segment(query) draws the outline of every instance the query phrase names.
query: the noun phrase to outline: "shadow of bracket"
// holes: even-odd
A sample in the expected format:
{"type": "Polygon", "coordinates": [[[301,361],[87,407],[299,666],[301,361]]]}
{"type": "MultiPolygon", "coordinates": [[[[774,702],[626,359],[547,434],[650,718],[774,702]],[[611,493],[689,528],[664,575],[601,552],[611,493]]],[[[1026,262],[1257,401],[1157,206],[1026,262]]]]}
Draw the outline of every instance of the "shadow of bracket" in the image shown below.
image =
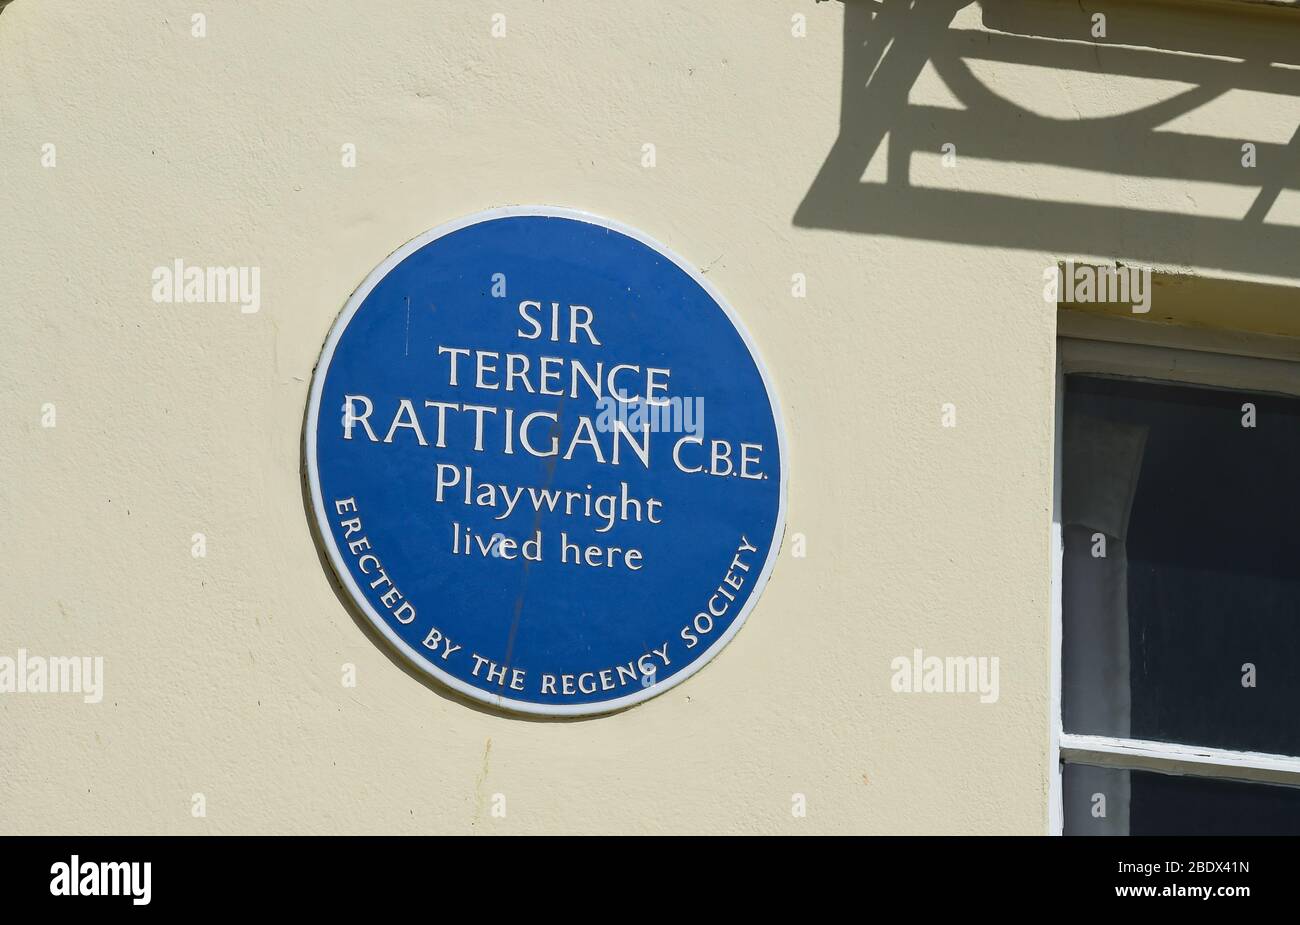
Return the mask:
{"type": "Polygon", "coordinates": [[[1160,130],[1160,126],[1239,89],[1300,99],[1300,17],[1294,9],[1240,3],[1212,6],[1151,2],[1077,5],[1034,0],[983,0],[981,30],[953,24],[969,0],[846,2],[841,126],[838,137],[794,217],[795,226],[1001,247],[1108,255],[1133,263],[1194,266],[1219,270],[1300,278],[1300,227],[1264,221],[1284,190],[1300,190],[1300,126],[1286,143],[1255,141],[1256,167],[1242,166],[1242,140],[1160,130]],[[1105,205],[1068,196],[1047,200],[997,192],[912,185],[910,159],[918,152],[937,154],[949,142],[964,156],[1007,163],[1043,165],[1138,178],[1164,178],[1258,189],[1252,203],[1240,218],[1105,205]],[[1062,119],[1036,114],[996,93],[977,78],[971,62],[991,62],[1188,84],[1168,98],[1116,116],[1062,119]],[[912,104],[908,95],[925,67],[931,67],[965,109],[912,104]],[[860,179],[887,138],[886,180],[866,182],[860,179]],[[1090,37],[1091,15],[1108,10],[1110,40],[1090,37]]]}

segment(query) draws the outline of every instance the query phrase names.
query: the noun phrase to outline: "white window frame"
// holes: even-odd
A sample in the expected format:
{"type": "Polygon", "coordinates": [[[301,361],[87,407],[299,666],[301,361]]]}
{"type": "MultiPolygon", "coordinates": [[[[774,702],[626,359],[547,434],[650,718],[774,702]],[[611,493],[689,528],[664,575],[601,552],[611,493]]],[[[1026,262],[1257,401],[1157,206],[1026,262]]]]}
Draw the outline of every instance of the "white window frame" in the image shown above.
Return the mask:
{"type": "Polygon", "coordinates": [[[1198,385],[1300,396],[1300,339],[1197,331],[1161,325],[1128,322],[1098,323],[1101,319],[1069,319],[1062,313],[1057,344],[1052,542],[1050,746],[1049,751],[1049,834],[1063,835],[1064,819],[1062,775],[1063,762],[1174,774],[1300,786],[1300,757],[1105,736],[1070,734],[1063,730],[1061,674],[1062,652],[1062,585],[1063,551],[1061,508],[1065,375],[1081,373],[1165,383],[1198,385]]]}

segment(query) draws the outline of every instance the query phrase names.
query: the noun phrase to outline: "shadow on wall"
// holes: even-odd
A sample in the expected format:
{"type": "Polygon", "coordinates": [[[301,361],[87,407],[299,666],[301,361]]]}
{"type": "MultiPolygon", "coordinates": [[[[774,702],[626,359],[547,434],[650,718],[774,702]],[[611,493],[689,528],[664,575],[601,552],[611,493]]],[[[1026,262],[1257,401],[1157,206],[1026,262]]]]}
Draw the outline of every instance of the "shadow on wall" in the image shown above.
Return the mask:
{"type": "Polygon", "coordinates": [[[846,0],[840,134],[793,220],[796,226],[1107,257],[1150,265],[1177,265],[1300,278],[1300,228],[1264,220],[1283,191],[1300,188],[1300,127],[1283,143],[1216,137],[1160,128],[1237,89],[1300,98],[1300,11],[1291,3],[1267,6],[1249,2],[1189,3],[1078,3],[1047,0],[985,0],[979,6],[983,29],[961,27],[954,22],[971,0],[846,0]],[[1226,185],[1256,191],[1240,216],[1216,216],[1099,204],[1057,183],[1046,200],[1008,193],[914,185],[913,154],[938,154],[950,142],[960,157],[1024,165],[1046,165],[1140,179],[1160,178],[1226,185]],[[1161,86],[1163,99],[1113,116],[1056,118],[1028,111],[978,80],[971,64],[987,73],[985,63],[1035,66],[1021,71],[1034,87],[998,82],[1016,96],[1055,85],[1059,71],[1170,82],[1161,86]],[[928,63],[964,109],[909,104],[909,92],[928,63]],[[887,178],[880,182],[863,181],[863,173],[883,144],[887,178]],[[1108,38],[1092,37],[1094,14],[1105,13],[1108,38]],[[1244,142],[1255,143],[1257,166],[1243,167],[1244,142]]]}

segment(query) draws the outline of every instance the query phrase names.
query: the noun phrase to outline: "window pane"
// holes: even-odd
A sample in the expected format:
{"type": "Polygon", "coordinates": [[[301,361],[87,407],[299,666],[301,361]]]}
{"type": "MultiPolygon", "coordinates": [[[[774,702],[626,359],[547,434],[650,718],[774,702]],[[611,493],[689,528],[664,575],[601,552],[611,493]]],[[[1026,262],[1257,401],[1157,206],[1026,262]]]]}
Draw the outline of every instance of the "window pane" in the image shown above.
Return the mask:
{"type": "Polygon", "coordinates": [[[1110,768],[1066,764],[1063,770],[1064,835],[1275,835],[1300,833],[1300,789],[1268,784],[1247,783],[1110,768]]]}
{"type": "Polygon", "coordinates": [[[1063,713],[1067,732],[1140,738],[1236,749],[1300,755],[1300,422],[1300,399],[1184,386],[1073,376],[1067,378],[1063,473],[1063,713]]]}

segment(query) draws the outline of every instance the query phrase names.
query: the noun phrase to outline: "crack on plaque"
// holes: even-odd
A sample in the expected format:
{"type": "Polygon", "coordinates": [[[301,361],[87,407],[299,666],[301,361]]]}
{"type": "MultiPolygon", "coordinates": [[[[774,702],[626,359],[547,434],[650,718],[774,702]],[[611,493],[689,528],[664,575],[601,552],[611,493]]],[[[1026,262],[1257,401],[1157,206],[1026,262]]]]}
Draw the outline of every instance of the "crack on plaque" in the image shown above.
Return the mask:
{"type": "MultiPolygon", "coordinates": [[[[507,669],[511,667],[513,650],[521,620],[527,587],[530,564],[525,558],[523,564],[524,575],[520,591],[516,598],[503,663],[507,669]]],[[[558,440],[562,433],[562,416],[565,400],[563,396],[555,409],[556,420],[549,434],[558,440]]],[[[557,457],[549,457],[546,463],[547,471],[542,490],[549,489],[554,480],[558,462],[557,457]]],[[[533,532],[541,530],[542,509],[538,507],[533,523],[533,532]]]]}

